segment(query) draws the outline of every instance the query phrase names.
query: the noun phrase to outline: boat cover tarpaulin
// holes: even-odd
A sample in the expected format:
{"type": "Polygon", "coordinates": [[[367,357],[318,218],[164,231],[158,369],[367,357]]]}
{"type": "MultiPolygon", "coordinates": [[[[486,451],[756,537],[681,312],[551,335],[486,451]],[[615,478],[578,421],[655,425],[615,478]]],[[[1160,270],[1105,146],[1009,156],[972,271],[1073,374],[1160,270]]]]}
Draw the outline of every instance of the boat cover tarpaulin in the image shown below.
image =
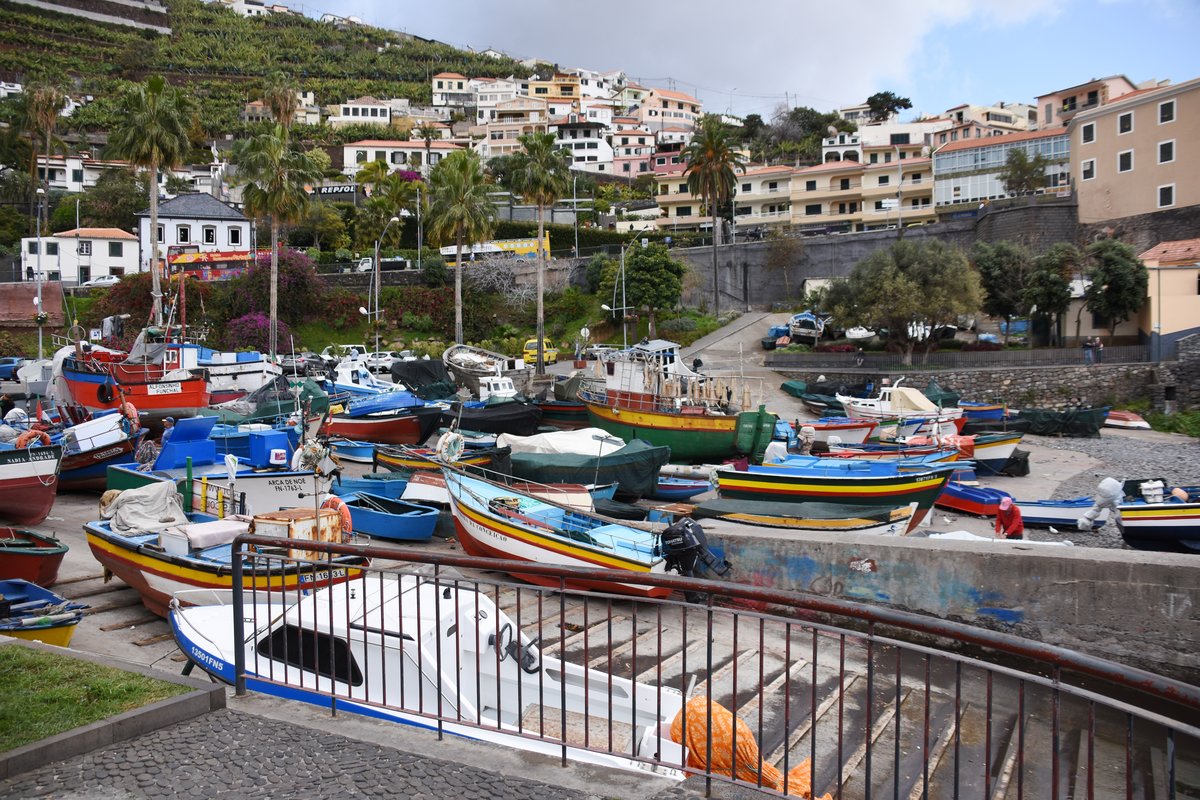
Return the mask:
{"type": "Polygon", "coordinates": [[[1061,411],[1046,409],[1022,409],[1018,417],[1029,422],[1029,432],[1038,435],[1057,435],[1098,438],[1108,411],[1108,407],[1094,408],[1069,409],[1061,411]]]}
{"type": "Polygon", "coordinates": [[[649,496],[655,491],[659,470],[670,458],[670,447],[656,447],[642,440],[635,439],[622,448],[603,456],[562,453],[511,453],[511,469],[514,476],[541,483],[617,483],[619,494],[637,497],[649,496]]]}
{"type": "Polygon", "coordinates": [[[961,397],[959,393],[944,389],[935,379],[931,378],[928,383],[923,393],[932,403],[941,408],[947,408],[957,406],[961,397]]]}
{"type": "Polygon", "coordinates": [[[501,434],[497,439],[497,446],[511,448],[513,453],[546,454],[570,454],[581,455],[593,458],[616,452],[625,446],[625,442],[598,428],[585,428],[577,430],[552,432],[528,436],[518,436],[510,434],[501,434]]]}
{"type": "Polygon", "coordinates": [[[927,397],[914,388],[905,386],[898,386],[893,388],[890,401],[890,412],[912,412],[936,414],[939,409],[927,397]]]}
{"type": "Polygon", "coordinates": [[[554,399],[560,401],[573,401],[577,400],[579,388],[585,377],[584,372],[577,372],[562,380],[556,381],[552,388],[554,399]]]}
{"type": "Polygon", "coordinates": [[[426,359],[419,360],[410,360],[394,361],[390,369],[393,379],[410,387],[416,395],[427,400],[438,400],[448,398],[455,394],[456,388],[453,378],[448,373],[442,360],[426,359]]]}
{"type": "Polygon", "coordinates": [[[243,424],[261,422],[269,423],[280,418],[286,418],[307,405],[310,414],[320,416],[329,409],[329,397],[313,379],[305,379],[299,387],[299,403],[291,385],[284,376],[276,376],[273,380],[246,396],[208,409],[201,409],[199,413],[206,416],[217,416],[223,424],[243,424]]]}
{"type": "Polygon", "coordinates": [[[121,491],[106,505],[102,498],[100,511],[103,519],[110,520],[111,528],[116,532],[130,534],[159,532],[166,528],[186,524],[188,520],[183,508],[182,500],[173,481],[156,481],[139,487],[121,491]]]}

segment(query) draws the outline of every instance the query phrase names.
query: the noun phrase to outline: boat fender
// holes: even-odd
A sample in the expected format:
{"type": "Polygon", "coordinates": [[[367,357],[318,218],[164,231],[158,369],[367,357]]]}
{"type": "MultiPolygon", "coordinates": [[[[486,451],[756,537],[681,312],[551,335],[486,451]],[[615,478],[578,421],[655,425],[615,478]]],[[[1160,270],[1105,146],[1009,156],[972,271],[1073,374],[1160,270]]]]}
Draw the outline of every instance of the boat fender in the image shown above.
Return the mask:
{"type": "Polygon", "coordinates": [[[337,496],[331,496],[322,503],[321,508],[326,509],[334,510],[338,512],[341,518],[341,526],[344,534],[351,534],[353,530],[351,513],[349,508],[342,498],[337,496]]]}
{"type": "Polygon", "coordinates": [[[438,459],[444,463],[456,463],[462,455],[465,445],[465,441],[462,435],[453,431],[448,431],[439,438],[435,448],[435,453],[438,459]]]}
{"type": "Polygon", "coordinates": [[[99,384],[97,391],[97,398],[99,402],[104,403],[111,402],[114,396],[112,385],[107,382],[99,384]]]}
{"type": "Polygon", "coordinates": [[[15,440],[14,446],[19,449],[29,448],[35,440],[39,441],[41,446],[48,446],[52,443],[49,436],[45,431],[32,430],[21,433],[15,440]]]}

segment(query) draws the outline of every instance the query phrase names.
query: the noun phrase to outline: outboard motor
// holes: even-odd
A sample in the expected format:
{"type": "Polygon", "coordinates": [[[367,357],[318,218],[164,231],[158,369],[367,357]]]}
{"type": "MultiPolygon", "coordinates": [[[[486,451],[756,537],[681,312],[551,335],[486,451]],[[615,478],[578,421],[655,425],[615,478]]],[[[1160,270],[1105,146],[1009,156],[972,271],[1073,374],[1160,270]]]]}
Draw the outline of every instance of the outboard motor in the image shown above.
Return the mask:
{"type": "Polygon", "coordinates": [[[1077,528],[1081,531],[1089,532],[1093,530],[1093,524],[1104,509],[1110,509],[1114,515],[1118,506],[1124,498],[1124,487],[1122,483],[1111,477],[1106,477],[1099,483],[1093,505],[1077,523],[1077,528]]]}
{"type": "MultiPolygon", "coordinates": [[[[727,560],[719,559],[708,547],[706,536],[701,525],[689,517],[684,517],[661,532],[661,546],[668,570],[673,570],[686,577],[699,577],[705,567],[719,576],[727,575],[732,565],[727,560]]],[[[703,593],[685,592],[685,597],[689,602],[698,603],[703,601],[703,593]]]]}

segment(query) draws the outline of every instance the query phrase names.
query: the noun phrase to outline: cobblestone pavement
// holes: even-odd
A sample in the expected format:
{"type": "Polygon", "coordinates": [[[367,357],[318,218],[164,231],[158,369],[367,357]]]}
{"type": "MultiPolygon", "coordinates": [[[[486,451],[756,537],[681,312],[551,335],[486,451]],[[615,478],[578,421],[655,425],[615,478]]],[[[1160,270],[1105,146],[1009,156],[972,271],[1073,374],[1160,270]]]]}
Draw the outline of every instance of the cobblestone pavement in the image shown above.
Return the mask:
{"type": "Polygon", "coordinates": [[[122,743],[47,766],[0,783],[0,798],[55,798],[59,800],[122,800],[129,798],[210,798],[301,799],[367,797],[441,798],[502,798],[506,800],[602,800],[603,794],[592,795],[528,780],[501,776],[486,771],[226,709],[122,743]]]}

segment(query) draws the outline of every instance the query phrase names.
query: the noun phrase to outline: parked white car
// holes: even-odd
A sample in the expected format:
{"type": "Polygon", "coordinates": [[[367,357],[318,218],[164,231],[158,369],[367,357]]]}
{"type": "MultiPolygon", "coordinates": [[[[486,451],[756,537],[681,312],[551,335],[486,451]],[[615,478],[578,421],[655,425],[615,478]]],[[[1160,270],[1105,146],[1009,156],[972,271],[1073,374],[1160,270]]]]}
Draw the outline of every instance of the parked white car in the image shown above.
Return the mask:
{"type": "Polygon", "coordinates": [[[375,372],[386,373],[390,372],[391,366],[395,361],[401,361],[412,357],[412,352],[407,350],[405,351],[380,351],[368,354],[364,360],[366,367],[370,370],[375,372]]]}
{"type": "Polygon", "coordinates": [[[80,287],[85,288],[110,287],[119,284],[121,280],[120,276],[110,275],[100,276],[80,284],[80,287]]]}

